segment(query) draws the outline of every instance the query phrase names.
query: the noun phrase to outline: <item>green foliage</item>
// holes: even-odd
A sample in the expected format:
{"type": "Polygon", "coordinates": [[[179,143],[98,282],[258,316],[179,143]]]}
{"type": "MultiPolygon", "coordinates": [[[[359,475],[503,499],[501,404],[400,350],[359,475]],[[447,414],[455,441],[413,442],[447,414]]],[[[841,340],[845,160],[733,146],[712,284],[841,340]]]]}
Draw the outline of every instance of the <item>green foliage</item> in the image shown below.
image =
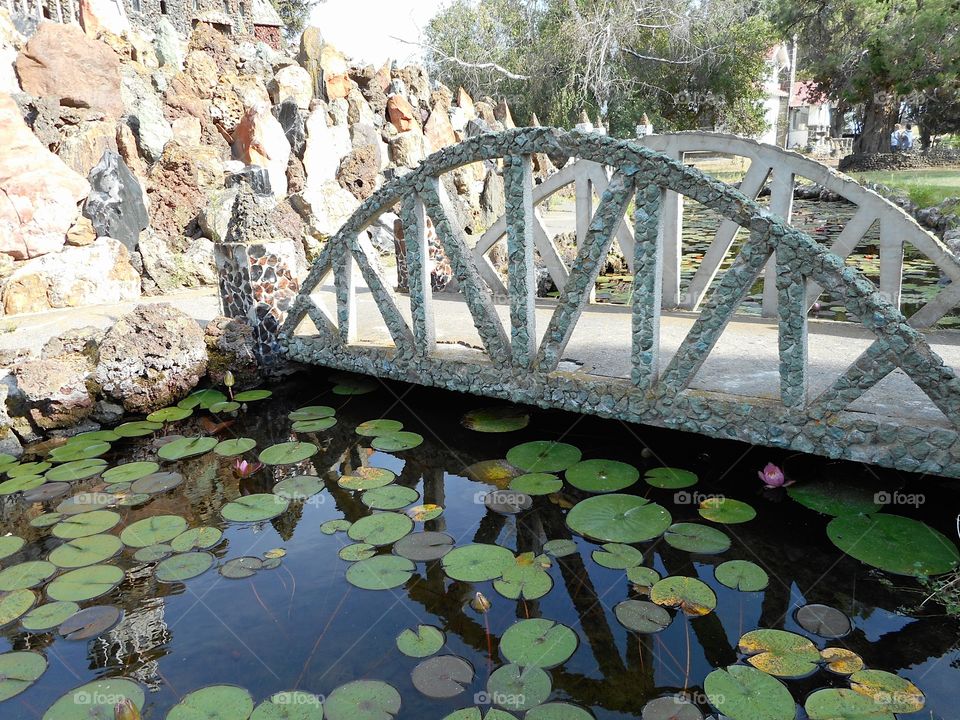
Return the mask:
{"type": "Polygon", "coordinates": [[[312,9],[323,0],[270,0],[284,24],[283,32],[288,41],[298,37],[307,25],[312,9]]]}

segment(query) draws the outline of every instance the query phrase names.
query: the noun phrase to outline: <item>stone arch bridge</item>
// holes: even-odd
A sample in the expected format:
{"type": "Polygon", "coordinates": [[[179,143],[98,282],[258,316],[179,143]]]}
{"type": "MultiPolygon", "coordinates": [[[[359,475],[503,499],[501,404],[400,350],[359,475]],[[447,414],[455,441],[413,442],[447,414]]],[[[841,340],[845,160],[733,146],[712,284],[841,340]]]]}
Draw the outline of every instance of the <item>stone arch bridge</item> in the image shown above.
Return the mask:
{"type": "Polygon", "coordinates": [[[798,155],[737,138],[695,132],[648,137],[641,143],[548,128],[524,128],[476,137],[431,155],[416,170],[388,182],[366,200],[326,245],[302,284],[280,332],[280,346],[294,360],[485,396],[889,466],[898,469],[960,477],[960,386],[953,365],[960,360],[960,341],[947,331],[922,332],[960,301],[960,265],[943,245],[897,208],[856,183],[798,155]],[[506,214],[471,247],[458,224],[440,178],[444,173],[480,160],[503,163],[506,214]],[[795,177],[807,177],[849,199],[857,208],[831,249],[788,223],[795,177]],[[898,307],[904,243],[912,244],[952,282],[908,321],[898,307]],[[404,226],[409,297],[397,293],[363,231],[397,206],[404,226]],[[699,203],[722,217],[715,238],[690,282],[682,288],[679,271],[683,202],[699,203]],[[570,184],[574,189],[578,246],[573,263],[564,260],[542,222],[540,203],[570,184]],[[633,287],[628,306],[595,305],[590,298],[611,244],[618,242],[629,264],[633,287]],[[739,190],[682,163],[684,153],[707,150],[743,155],[752,161],[739,190]],[[879,224],[880,287],[843,262],[874,224],[879,224]],[[457,279],[457,294],[431,292],[428,217],[457,279]],[[844,306],[851,323],[809,321],[808,310],[822,291],[844,306]],[[757,282],[763,282],[764,311],[775,320],[737,316],[735,312],[757,282]],[[535,185],[531,159],[538,153],[569,160],[560,171],[535,185]],[[558,299],[537,299],[535,263],[545,265],[560,291],[558,299]],[[505,236],[507,272],[502,276],[487,259],[491,247],[505,236]],[[769,180],[772,194],[767,207],[754,199],[769,180]]]}

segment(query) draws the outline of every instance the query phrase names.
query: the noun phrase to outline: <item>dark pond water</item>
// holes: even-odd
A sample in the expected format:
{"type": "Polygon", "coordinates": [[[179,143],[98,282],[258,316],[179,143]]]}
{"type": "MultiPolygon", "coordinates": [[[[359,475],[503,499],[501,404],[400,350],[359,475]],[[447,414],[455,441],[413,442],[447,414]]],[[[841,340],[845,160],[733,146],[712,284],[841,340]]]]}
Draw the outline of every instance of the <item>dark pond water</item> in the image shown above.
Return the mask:
{"type": "MultiPolygon", "coordinates": [[[[154,564],[137,562],[130,547],[108,562],[124,570],[123,582],[109,594],[80,605],[113,604],[124,611],[122,622],[91,640],[70,641],[54,633],[25,632],[16,620],[0,631],[0,652],[34,649],[45,657],[49,666],[33,687],[0,704],[2,719],[39,718],[64,692],[95,679],[122,676],[139,682],[147,693],[143,718],[161,718],[188,693],[215,683],[245,687],[257,703],[274,693],[292,688],[328,696],[339,686],[358,679],[382,680],[398,690],[403,702],[398,718],[439,718],[480,701],[490,673],[506,663],[498,641],[518,619],[546,618],[569,626],[579,641],[570,659],[546,671],[553,686],[548,700],[575,703],[597,718],[638,718],[647,700],[684,689],[706,714],[703,680],[713,669],[744,661],[736,646],[742,633],[758,628],[786,629],[810,638],[817,647],[846,647],[860,655],[868,667],[890,671],[915,683],[926,695],[926,709],[903,717],[954,720],[960,693],[960,640],[957,623],[931,602],[922,613],[915,609],[925,594],[915,580],[875,570],[842,553],[826,538],[827,517],[800,505],[781,491],[763,491],[756,471],[773,460],[797,483],[828,479],[917,495],[923,502],[888,510],[917,518],[954,538],[956,484],[939,478],[907,476],[871,468],[556,412],[532,411],[528,428],[504,434],[473,433],[458,423],[463,412],[491,404],[481,399],[401,385],[381,385],[371,394],[349,397],[332,394],[325,370],[285,386],[215,433],[220,439],[251,437],[260,449],[298,437],[320,447],[308,461],[266,468],[249,480],[237,481],[230,468],[234,462],[211,453],[173,464],[185,482],[135,508],[117,508],[123,520],[111,533],[149,516],[180,514],[190,525],[222,528],[224,539],[212,548],[215,567],[183,582],[158,582],[154,564]],[[559,493],[534,498],[533,508],[514,515],[489,511],[482,501],[488,491],[506,485],[472,479],[475,462],[503,459],[510,447],[542,438],[576,445],[586,458],[610,458],[644,470],[665,465],[694,471],[700,482],[682,491],[653,488],[641,480],[624,492],[649,498],[666,508],[675,520],[710,524],[698,516],[696,501],[712,493],[742,500],[756,508],[757,518],[739,525],[714,525],[730,537],[731,549],[716,555],[684,552],[659,539],[635,544],[658,574],[698,577],[717,594],[717,610],[696,618],[671,609],[672,622],[660,633],[639,635],[620,625],[612,609],[627,598],[645,599],[620,570],[603,568],[590,555],[599,545],[570,532],[564,520],[570,506],[590,495],[566,485],[559,493]],[[538,600],[509,600],[488,581],[470,583],[448,579],[439,562],[419,563],[407,581],[390,590],[365,590],[348,584],[338,551],[351,542],[344,533],[324,534],[320,525],[334,519],[358,520],[372,512],[337,480],[364,464],[396,472],[396,485],[416,489],[422,502],[444,506],[444,514],[415,528],[447,532],[459,545],[489,542],[515,551],[540,553],[546,540],[573,539],[578,552],[551,561],[552,590],[538,600]],[[440,654],[462,656],[475,671],[463,692],[450,699],[430,699],[413,687],[411,673],[420,661],[400,653],[395,642],[400,632],[422,623],[439,627],[446,635],[440,654]],[[242,495],[270,492],[276,481],[296,475],[317,475],[326,487],[269,522],[226,523],[220,507],[242,495]],[[397,420],[426,439],[418,448],[393,453],[377,451],[354,430],[359,422],[383,417],[397,420]],[[848,636],[832,641],[802,630],[792,613],[806,603],[825,603],[849,615],[855,628],[848,636]],[[714,567],[730,559],[750,560],[766,569],[771,582],[765,591],[741,592],[724,587],[714,578],[714,567]],[[231,559],[280,549],[287,551],[275,569],[261,569],[245,580],[223,578],[216,568],[231,559]],[[299,406],[324,404],[336,408],[337,424],[323,432],[294,434],[288,413],[299,406]],[[479,590],[493,603],[486,618],[468,605],[479,590]]],[[[26,547],[2,565],[43,558],[63,541],[28,523],[63,500],[27,504],[16,495],[5,497],[0,529],[27,539],[26,547]]],[[[156,441],[148,437],[118,440],[106,458],[110,464],[155,458],[156,441]]],[[[805,679],[784,681],[799,705],[816,688],[848,686],[846,678],[819,670],[805,679]]],[[[209,413],[172,424],[167,433],[211,433],[209,413]]],[[[104,489],[96,478],[73,484],[72,492],[104,489]]]]}

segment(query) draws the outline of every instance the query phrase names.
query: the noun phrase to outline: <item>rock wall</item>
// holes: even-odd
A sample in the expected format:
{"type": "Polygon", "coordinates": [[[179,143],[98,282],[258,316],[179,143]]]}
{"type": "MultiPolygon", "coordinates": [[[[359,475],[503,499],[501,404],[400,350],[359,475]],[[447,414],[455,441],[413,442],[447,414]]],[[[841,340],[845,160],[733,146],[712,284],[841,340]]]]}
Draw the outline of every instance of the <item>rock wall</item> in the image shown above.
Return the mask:
{"type": "Polygon", "coordinates": [[[960,165],[960,150],[949,148],[937,148],[924,152],[853,154],[842,158],[839,163],[839,170],[844,172],[859,171],[876,171],[914,169],[921,169],[933,167],[948,167],[960,165]]]}

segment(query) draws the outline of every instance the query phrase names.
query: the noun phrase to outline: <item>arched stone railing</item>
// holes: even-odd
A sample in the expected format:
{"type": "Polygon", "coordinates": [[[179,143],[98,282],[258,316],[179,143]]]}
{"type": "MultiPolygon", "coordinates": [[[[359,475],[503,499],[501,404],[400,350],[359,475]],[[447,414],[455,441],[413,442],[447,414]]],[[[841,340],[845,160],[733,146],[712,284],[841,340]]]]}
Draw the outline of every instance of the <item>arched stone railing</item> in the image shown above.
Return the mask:
{"type": "Polygon", "coordinates": [[[639,144],[593,134],[542,128],[526,128],[479,136],[431,155],[413,172],[391,180],[365,201],[327,244],[309,272],[281,330],[281,343],[291,359],[472,393],[840,457],[854,457],[897,467],[960,476],[960,443],[956,429],[960,414],[960,385],[955,374],[889,300],[839,256],[732,187],[639,144]],[[590,221],[544,332],[537,331],[534,247],[538,247],[531,162],[535,152],[580,159],[613,169],[590,221]],[[733,262],[699,306],[700,313],[668,362],[660,363],[659,340],[671,193],[698,201],[749,234],[733,262]],[[690,389],[691,382],[757,278],[774,256],[778,306],[779,402],[690,389]],[[634,290],[629,311],[630,378],[619,379],[557,369],[607,253],[625,222],[624,216],[631,201],[634,209],[626,251],[632,262],[634,290]],[[471,162],[503,160],[506,206],[503,229],[507,237],[509,322],[503,326],[481,264],[468,246],[446,198],[439,176],[471,162]],[[808,391],[807,321],[810,282],[832,294],[877,339],[827,387],[813,398],[808,391]],[[482,352],[451,354],[438,347],[428,261],[427,216],[431,219],[458,281],[458,287],[482,343],[482,352]],[[903,370],[945,416],[946,423],[920,432],[913,425],[846,411],[849,405],[898,367],[903,370]],[[409,278],[409,314],[378,268],[376,254],[362,231],[397,204],[404,224],[409,278]],[[392,345],[358,343],[357,271],[368,289],[392,340],[392,345]],[[336,310],[329,312],[315,295],[332,272],[336,310]],[[307,317],[315,327],[305,333],[300,326],[307,317]]]}

